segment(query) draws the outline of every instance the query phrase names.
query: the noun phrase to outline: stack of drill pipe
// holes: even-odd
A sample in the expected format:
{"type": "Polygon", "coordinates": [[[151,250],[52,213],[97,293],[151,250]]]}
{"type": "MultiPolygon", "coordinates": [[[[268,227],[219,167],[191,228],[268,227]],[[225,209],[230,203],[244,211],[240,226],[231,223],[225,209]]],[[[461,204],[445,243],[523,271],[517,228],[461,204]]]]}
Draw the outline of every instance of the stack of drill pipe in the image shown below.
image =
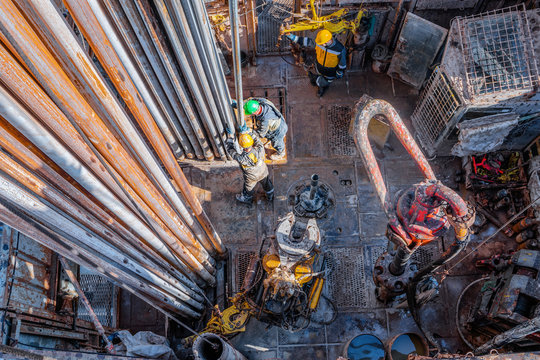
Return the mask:
{"type": "MultiPolygon", "coordinates": [[[[51,1],[29,0],[7,0],[0,5],[0,220],[73,261],[96,270],[121,287],[136,294],[159,309],[188,317],[198,317],[204,307],[201,287],[215,284],[215,254],[223,254],[226,250],[176,161],[180,153],[208,159],[209,145],[195,135],[201,133],[194,125],[189,132],[178,121],[176,115],[195,115],[189,105],[179,105],[157,79],[169,76],[168,86],[174,86],[170,77],[172,65],[164,61],[160,73],[143,71],[151,65],[140,47],[129,53],[105,11],[97,2],[69,0],[65,2],[80,30],[87,40],[129,112],[124,109],[51,1]],[[169,113],[173,107],[176,116],[172,118],[169,113]]],[[[118,0],[106,0],[113,10],[119,4],[118,0]]],[[[117,17],[126,32],[129,21],[117,17]]],[[[147,31],[139,21],[137,29],[147,31]]]]}

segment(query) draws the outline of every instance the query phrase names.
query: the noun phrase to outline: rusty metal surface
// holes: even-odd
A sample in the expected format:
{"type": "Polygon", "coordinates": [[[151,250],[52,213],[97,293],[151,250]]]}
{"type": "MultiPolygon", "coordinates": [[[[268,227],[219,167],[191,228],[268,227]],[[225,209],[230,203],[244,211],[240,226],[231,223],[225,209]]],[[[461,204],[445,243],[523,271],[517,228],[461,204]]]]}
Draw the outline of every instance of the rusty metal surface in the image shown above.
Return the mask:
{"type": "MultiPolygon", "coordinates": [[[[40,82],[61,105],[63,109],[91,140],[93,145],[110,163],[115,170],[122,175],[125,181],[133,186],[133,190],[140,196],[153,211],[156,221],[162,221],[166,226],[165,232],[172,232],[181,241],[175,241],[170,237],[165,238],[169,246],[193,269],[204,279],[210,283],[215,281],[203,264],[208,262],[208,255],[194,238],[192,233],[178,217],[168,203],[162,196],[158,189],[153,186],[138,163],[132,159],[126,151],[80,94],[53,56],[35,34],[26,30],[29,26],[22,15],[11,2],[3,2],[0,11],[5,13],[0,22],[3,31],[11,36],[11,44],[17,47],[19,52],[25,55],[26,62],[40,82]]],[[[52,123],[51,125],[59,136],[63,136],[63,128],[72,125],[65,123],[52,123]]],[[[212,264],[206,264],[207,268],[212,269],[212,264]]]]}
{"type": "MultiPolygon", "coordinates": [[[[182,107],[187,118],[184,127],[187,134],[191,133],[196,139],[201,148],[204,157],[208,160],[213,160],[214,156],[210,145],[205,137],[203,130],[196,115],[196,110],[192,102],[189,97],[186,87],[180,80],[180,75],[179,70],[173,55],[168,48],[165,40],[166,36],[158,25],[153,22],[154,15],[148,3],[140,0],[136,0],[135,3],[141,19],[144,23],[149,36],[158,53],[172,84],[174,91],[180,103],[177,105],[182,107]]],[[[129,8],[130,7],[124,0],[122,4],[129,8]]],[[[196,144],[192,144],[196,148],[196,144]]]]}
{"type": "Polygon", "coordinates": [[[357,103],[355,107],[355,112],[352,126],[356,145],[361,155],[367,173],[376,191],[386,213],[389,215],[391,206],[390,201],[384,181],[376,159],[371,148],[367,134],[367,130],[370,120],[377,115],[382,115],[389,124],[401,143],[416,163],[418,167],[426,179],[436,180],[434,173],[430,165],[394,108],[388,102],[381,100],[374,100],[365,94],[357,103]]]}
{"type": "Polygon", "coordinates": [[[538,84],[539,78],[538,61],[535,55],[533,41],[524,3],[521,4],[480,14],[467,17],[458,17],[453,25],[458,28],[462,55],[464,72],[466,77],[468,94],[471,101],[477,98],[506,99],[525,94],[533,90],[538,84]]]}
{"type": "Polygon", "coordinates": [[[70,241],[58,234],[53,234],[45,227],[36,223],[25,214],[19,210],[15,204],[7,202],[2,198],[0,198],[0,221],[14,228],[55,252],[77,263],[90,269],[94,269],[103,274],[113,281],[117,285],[135,294],[139,297],[150,303],[161,311],[167,314],[167,309],[179,312],[191,317],[197,317],[200,315],[183,304],[172,298],[157,288],[149,286],[144,282],[129,276],[120,269],[83,248],[79,247],[77,254],[71,250],[70,241]]]}
{"type": "Polygon", "coordinates": [[[397,44],[387,74],[412,86],[419,90],[424,83],[427,73],[446,37],[448,31],[444,28],[422,18],[408,11],[400,31],[397,44]]]}
{"type": "MultiPolygon", "coordinates": [[[[139,90],[131,80],[130,74],[125,70],[124,65],[112,49],[112,45],[97,23],[91,23],[91,17],[87,15],[84,23],[78,22],[79,25],[116,87],[165,166],[177,184],[188,203],[192,208],[208,235],[216,245],[221,254],[224,250],[218,235],[213,229],[210,222],[193,193],[171,150],[143,100],[139,90]],[[89,30],[87,25],[92,25],[89,30]]],[[[58,14],[54,17],[55,8],[51,5],[47,7],[45,2],[34,2],[33,5],[43,22],[47,24],[50,30],[50,34],[43,34],[53,36],[62,51],[57,51],[66,55],[78,72],[85,80],[90,88],[100,100],[107,112],[114,120],[127,139],[131,142],[147,168],[158,181],[177,210],[196,235],[198,240],[202,242],[206,241],[205,235],[201,233],[199,224],[195,221],[169,182],[163,175],[158,165],[147,150],[139,135],[108,89],[88,57],[65,26],[58,14]]],[[[196,254],[198,250],[197,246],[193,247],[190,242],[190,250],[196,254]]],[[[178,226],[183,227],[182,222],[178,219],[178,226]]],[[[189,229],[184,229],[185,233],[189,236],[189,229]]],[[[167,223],[171,230],[175,228],[167,223]]],[[[78,20],[76,12],[74,20],[78,20]]],[[[212,249],[209,244],[207,248],[212,249]]]]}

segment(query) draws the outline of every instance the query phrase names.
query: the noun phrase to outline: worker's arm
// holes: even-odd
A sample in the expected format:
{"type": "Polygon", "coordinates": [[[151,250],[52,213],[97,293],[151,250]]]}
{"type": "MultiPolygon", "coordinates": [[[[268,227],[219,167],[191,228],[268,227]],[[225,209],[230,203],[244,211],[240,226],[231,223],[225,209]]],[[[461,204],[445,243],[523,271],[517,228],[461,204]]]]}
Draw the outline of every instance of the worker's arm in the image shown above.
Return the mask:
{"type": "Polygon", "coordinates": [[[306,47],[315,47],[315,43],[311,38],[307,37],[300,37],[296,35],[292,34],[287,34],[286,37],[293,42],[294,42],[306,47]]]}
{"type": "Polygon", "coordinates": [[[236,158],[241,154],[238,153],[236,149],[235,142],[234,138],[228,138],[225,144],[226,144],[226,149],[229,155],[234,159],[238,161],[240,161],[236,158]]]}
{"type": "Polygon", "coordinates": [[[262,120],[259,125],[260,125],[257,130],[257,134],[261,137],[265,137],[269,129],[269,123],[268,114],[267,114],[263,116],[262,120]]]}
{"type": "Polygon", "coordinates": [[[337,68],[336,73],[337,78],[341,78],[343,75],[347,65],[347,58],[346,49],[343,45],[342,48],[340,55],[339,56],[338,70],[337,68]]]}

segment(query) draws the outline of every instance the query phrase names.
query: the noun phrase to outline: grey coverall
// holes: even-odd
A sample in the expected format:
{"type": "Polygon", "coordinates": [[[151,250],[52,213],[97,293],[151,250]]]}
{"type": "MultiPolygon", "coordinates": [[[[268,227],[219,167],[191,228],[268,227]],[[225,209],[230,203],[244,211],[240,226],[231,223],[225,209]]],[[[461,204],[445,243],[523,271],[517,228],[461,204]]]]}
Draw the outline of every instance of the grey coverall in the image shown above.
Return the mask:
{"type": "Polygon", "coordinates": [[[239,164],[243,174],[244,183],[243,190],[243,194],[247,199],[252,199],[255,192],[255,187],[259,181],[260,182],[268,197],[274,192],[274,188],[269,176],[268,168],[264,160],[265,152],[264,147],[258,136],[254,133],[250,133],[254,140],[254,144],[249,151],[238,152],[236,149],[233,141],[227,141],[227,150],[231,157],[236,160],[239,164]]]}

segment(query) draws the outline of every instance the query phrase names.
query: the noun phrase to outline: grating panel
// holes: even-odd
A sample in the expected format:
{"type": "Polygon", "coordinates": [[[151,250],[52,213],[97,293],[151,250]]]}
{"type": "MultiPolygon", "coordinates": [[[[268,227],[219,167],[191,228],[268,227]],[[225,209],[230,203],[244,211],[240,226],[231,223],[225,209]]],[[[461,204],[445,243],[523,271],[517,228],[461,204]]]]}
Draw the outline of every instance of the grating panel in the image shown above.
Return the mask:
{"type": "MultiPolygon", "coordinates": [[[[104,277],[100,275],[88,273],[84,273],[82,267],[79,281],[82,288],[99,320],[103,326],[116,327],[116,308],[117,294],[116,287],[104,277]]],[[[78,317],[83,320],[92,321],[84,304],[79,300],[78,311],[78,317]]]]}
{"type": "Polygon", "coordinates": [[[420,247],[412,254],[411,259],[419,264],[419,269],[421,269],[429,264],[438,257],[439,250],[436,242],[429,243],[431,244],[420,247]]]}
{"type": "Polygon", "coordinates": [[[256,257],[256,253],[253,251],[248,251],[244,252],[237,252],[235,258],[235,289],[232,290],[236,293],[241,290],[248,267],[252,258],[256,257]]]}
{"type": "Polygon", "coordinates": [[[537,81],[538,72],[532,39],[525,10],[525,4],[492,11],[478,15],[455,19],[459,32],[469,93],[474,96],[502,93],[518,90],[532,90],[537,81]]]}
{"type": "Polygon", "coordinates": [[[433,147],[442,133],[444,133],[449,122],[456,113],[460,105],[460,101],[452,89],[444,73],[440,68],[436,68],[429,80],[425,88],[411,117],[414,126],[425,147],[433,147]]]}
{"type": "Polygon", "coordinates": [[[245,99],[252,97],[257,97],[264,98],[272,102],[281,113],[286,116],[285,109],[286,111],[286,93],[284,87],[260,87],[256,88],[244,88],[243,95],[245,99]]]}
{"type": "Polygon", "coordinates": [[[280,47],[278,46],[280,35],[280,29],[284,19],[290,16],[293,8],[293,0],[276,0],[272,1],[258,0],[256,5],[259,7],[260,11],[258,15],[257,40],[257,50],[258,54],[272,54],[277,53],[280,51],[288,50],[290,46],[288,41],[281,42],[280,47]]]}
{"type": "Polygon", "coordinates": [[[356,148],[353,137],[349,133],[349,129],[351,121],[351,108],[347,106],[342,106],[337,105],[327,108],[327,130],[329,151],[330,155],[343,156],[357,156],[356,148]]]}
{"type": "Polygon", "coordinates": [[[369,298],[369,287],[367,286],[366,279],[364,259],[362,248],[336,248],[329,250],[332,254],[332,271],[330,274],[328,283],[330,288],[330,294],[338,310],[352,310],[360,308],[368,308],[370,303],[369,298]]]}

